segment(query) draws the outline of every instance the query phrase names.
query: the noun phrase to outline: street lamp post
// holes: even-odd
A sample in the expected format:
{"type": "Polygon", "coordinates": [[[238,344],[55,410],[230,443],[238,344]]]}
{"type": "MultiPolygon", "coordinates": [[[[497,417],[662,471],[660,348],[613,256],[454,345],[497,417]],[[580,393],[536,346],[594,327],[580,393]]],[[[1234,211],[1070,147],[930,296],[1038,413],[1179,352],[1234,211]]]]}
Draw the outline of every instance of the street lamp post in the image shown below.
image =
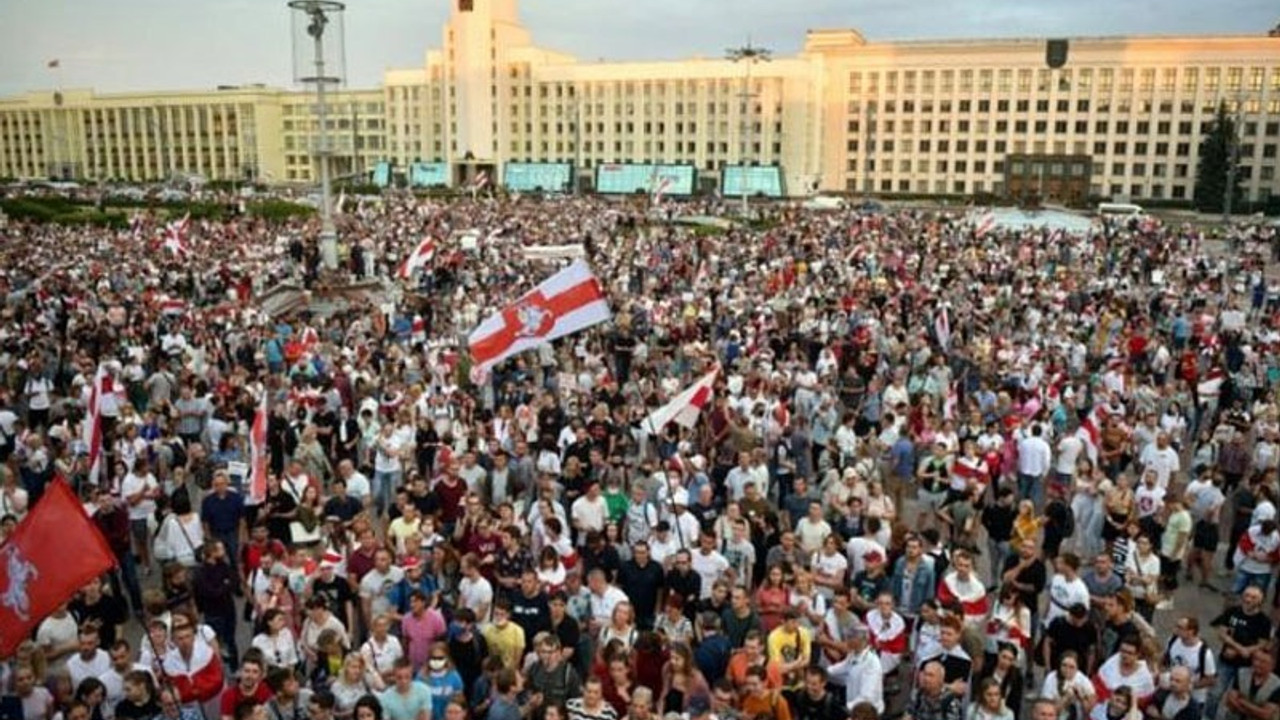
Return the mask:
{"type": "Polygon", "coordinates": [[[338,50],[333,63],[327,62],[324,36],[329,25],[340,18],[346,6],[332,0],[292,0],[287,4],[295,12],[295,27],[305,29],[305,34],[311,41],[311,59],[305,60],[305,51],[300,55],[299,51],[305,47],[305,40],[295,31],[295,73],[299,82],[316,85],[316,114],[319,127],[313,154],[318,161],[321,187],[321,218],[320,253],[323,266],[328,270],[336,270],[338,266],[337,235],[333,217],[330,171],[331,150],[327,125],[328,111],[326,100],[327,85],[339,85],[342,80],[341,53],[342,35],[340,22],[330,36],[338,50]]]}
{"type": "Polygon", "coordinates": [[[748,135],[752,120],[750,112],[750,106],[753,95],[751,86],[753,65],[760,62],[769,62],[772,58],[772,51],[766,48],[754,45],[749,40],[742,47],[730,48],[727,52],[727,58],[736,63],[742,63],[744,67],[744,82],[742,94],[739,161],[741,184],[742,215],[746,217],[749,213],[748,185],[746,181],[746,162],[748,146],[748,135]]]}
{"type": "Polygon", "coordinates": [[[1225,226],[1230,226],[1232,212],[1234,200],[1234,188],[1239,160],[1241,128],[1243,102],[1238,96],[1235,101],[1235,107],[1230,116],[1231,122],[1228,135],[1228,149],[1225,175],[1226,179],[1223,202],[1223,222],[1225,226]]]}

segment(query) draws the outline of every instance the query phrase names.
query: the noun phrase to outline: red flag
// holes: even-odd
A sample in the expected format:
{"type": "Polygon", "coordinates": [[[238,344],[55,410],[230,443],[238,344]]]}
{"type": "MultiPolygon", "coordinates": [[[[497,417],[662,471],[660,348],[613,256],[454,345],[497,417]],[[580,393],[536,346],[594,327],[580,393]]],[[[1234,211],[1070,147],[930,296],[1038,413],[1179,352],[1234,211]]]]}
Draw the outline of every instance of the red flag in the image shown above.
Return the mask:
{"type": "Polygon", "coordinates": [[[251,429],[250,440],[251,471],[249,492],[250,502],[259,503],[265,499],[267,487],[267,462],[268,458],[267,439],[268,409],[267,399],[268,391],[264,390],[260,406],[256,412],[251,429]]]}
{"type": "Polygon", "coordinates": [[[13,534],[0,549],[0,657],[10,656],[42,620],[70,598],[88,581],[104,573],[116,564],[115,557],[100,531],[90,519],[71,489],[62,480],[53,480],[34,508],[17,526],[13,534]]]}

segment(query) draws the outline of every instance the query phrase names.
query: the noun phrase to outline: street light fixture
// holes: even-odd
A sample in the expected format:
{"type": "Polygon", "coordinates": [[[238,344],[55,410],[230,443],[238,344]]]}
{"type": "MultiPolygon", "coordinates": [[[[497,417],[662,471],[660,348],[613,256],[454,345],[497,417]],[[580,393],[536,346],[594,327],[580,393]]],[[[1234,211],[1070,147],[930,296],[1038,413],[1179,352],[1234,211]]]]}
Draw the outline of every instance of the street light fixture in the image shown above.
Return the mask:
{"type": "Polygon", "coordinates": [[[759,63],[772,61],[772,51],[761,46],[753,45],[749,37],[746,44],[740,47],[727,49],[726,58],[736,63],[742,63],[744,67],[744,79],[741,110],[740,149],[738,163],[741,169],[741,191],[742,213],[745,218],[749,212],[748,185],[746,181],[746,160],[748,145],[747,139],[751,123],[750,109],[751,101],[755,96],[751,86],[753,65],[759,63]]]}
{"type": "Polygon", "coordinates": [[[343,36],[341,18],[346,6],[332,0],[292,0],[287,4],[294,14],[294,57],[295,81],[315,85],[316,99],[316,115],[319,127],[313,153],[318,162],[321,186],[321,216],[320,255],[324,268],[331,271],[338,268],[337,235],[333,218],[330,161],[333,153],[329,141],[326,96],[328,86],[338,87],[343,81],[343,36]],[[326,45],[326,33],[330,42],[326,45]]]}

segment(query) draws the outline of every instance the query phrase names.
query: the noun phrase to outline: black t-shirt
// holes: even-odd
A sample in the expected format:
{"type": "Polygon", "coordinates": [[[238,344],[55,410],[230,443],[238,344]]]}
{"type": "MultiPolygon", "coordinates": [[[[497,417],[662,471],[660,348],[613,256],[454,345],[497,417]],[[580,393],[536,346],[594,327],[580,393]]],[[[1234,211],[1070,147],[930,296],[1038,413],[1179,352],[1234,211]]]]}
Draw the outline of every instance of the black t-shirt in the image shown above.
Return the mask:
{"type": "Polygon", "coordinates": [[[97,621],[99,628],[100,648],[110,648],[118,638],[117,627],[127,621],[127,609],[123,599],[108,593],[103,593],[99,601],[91,605],[87,604],[81,599],[74,600],[68,608],[81,626],[90,621],[97,621]]]}
{"type": "Polygon", "coordinates": [[[1005,507],[998,504],[993,504],[983,509],[981,523],[987,531],[990,538],[997,542],[1008,542],[1012,536],[1012,532],[1017,512],[1013,506],[1005,507]]]}
{"type": "Polygon", "coordinates": [[[341,497],[333,496],[324,504],[323,511],[325,517],[332,516],[336,516],[340,518],[343,523],[350,522],[363,509],[361,501],[349,495],[346,495],[341,497]]]}
{"type": "Polygon", "coordinates": [[[816,700],[811,697],[808,692],[802,689],[794,693],[788,693],[793,720],[845,720],[848,716],[845,706],[832,692],[825,692],[821,698],[816,700]]]}
{"type": "MultiPolygon", "coordinates": [[[[1240,606],[1227,609],[1211,622],[1212,627],[1227,627],[1235,641],[1245,646],[1250,646],[1270,637],[1272,633],[1272,623],[1262,610],[1252,614],[1246,614],[1240,606]]],[[[1224,649],[1220,656],[1222,662],[1233,667],[1244,667],[1249,665],[1251,661],[1248,657],[1240,658],[1230,656],[1224,649]]]]}
{"type": "Polygon", "coordinates": [[[1095,649],[1098,643],[1098,637],[1095,627],[1087,623],[1083,626],[1075,626],[1065,617],[1059,617],[1052,621],[1046,631],[1046,637],[1051,641],[1050,668],[1054,669],[1058,668],[1061,657],[1068,650],[1075,652],[1080,661],[1082,669],[1086,668],[1090,653],[1095,649]]]}
{"type": "Polygon", "coordinates": [[[531,650],[534,637],[539,632],[551,629],[547,594],[541,591],[532,597],[528,597],[522,592],[516,592],[511,598],[511,616],[513,621],[523,629],[525,637],[525,651],[531,650]]]}
{"type": "Polygon", "coordinates": [[[637,618],[647,618],[651,621],[656,614],[658,596],[664,583],[665,572],[660,564],[650,561],[642,567],[632,559],[621,565],[618,575],[618,587],[629,597],[637,618]]]}
{"type": "MultiPolygon", "coordinates": [[[[1038,607],[1038,596],[1046,586],[1047,580],[1046,566],[1042,560],[1036,559],[1015,576],[1015,581],[1020,584],[1032,586],[1033,590],[1020,592],[1023,605],[1030,608],[1038,607]]],[[[1006,558],[1002,569],[1002,573],[1012,570],[1020,563],[1021,559],[1019,555],[1015,554],[1006,558]]]]}
{"type": "Polygon", "coordinates": [[[321,577],[316,577],[312,583],[312,591],[314,596],[322,597],[331,612],[341,621],[345,624],[347,619],[347,602],[354,602],[355,597],[348,582],[343,578],[335,575],[333,580],[329,582],[324,581],[321,577]]]}
{"type": "Polygon", "coordinates": [[[882,572],[878,577],[872,577],[865,570],[856,574],[852,582],[852,591],[865,602],[873,603],[880,593],[890,590],[890,578],[882,572]]]}
{"type": "Polygon", "coordinates": [[[562,648],[577,650],[581,635],[579,624],[572,616],[566,614],[562,621],[557,625],[553,624],[551,629],[556,635],[560,643],[562,648]]]}
{"type": "Polygon", "coordinates": [[[161,709],[155,698],[150,698],[146,704],[136,704],[127,698],[120,701],[115,707],[115,718],[122,720],[149,720],[160,714],[161,709]]]}

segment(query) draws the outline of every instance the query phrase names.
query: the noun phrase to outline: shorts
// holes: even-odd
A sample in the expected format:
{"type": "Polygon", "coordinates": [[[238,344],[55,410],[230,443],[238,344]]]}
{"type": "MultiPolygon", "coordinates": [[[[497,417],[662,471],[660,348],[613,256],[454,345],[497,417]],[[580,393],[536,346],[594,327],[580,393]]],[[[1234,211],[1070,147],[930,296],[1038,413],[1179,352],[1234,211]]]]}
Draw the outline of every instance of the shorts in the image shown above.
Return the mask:
{"type": "Polygon", "coordinates": [[[1196,522],[1193,529],[1192,543],[1192,547],[1198,550],[1210,552],[1215,552],[1219,543],[1219,530],[1216,524],[1202,520],[1196,522]]]}
{"type": "Polygon", "coordinates": [[[131,519],[129,522],[130,534],[134,541],[141,547],[149,547],[149,526],[148,519],[131,519]]]}
{"type": "Polygon", "coordinates": [[[935,512],[939,510],[945,502],[948,496],[948,490],[943,490],[942,492],[934,493],[929,492],[924,489],[920,489],[917,493],[917,497],[920,511],[928,511],[935,512]]]}

